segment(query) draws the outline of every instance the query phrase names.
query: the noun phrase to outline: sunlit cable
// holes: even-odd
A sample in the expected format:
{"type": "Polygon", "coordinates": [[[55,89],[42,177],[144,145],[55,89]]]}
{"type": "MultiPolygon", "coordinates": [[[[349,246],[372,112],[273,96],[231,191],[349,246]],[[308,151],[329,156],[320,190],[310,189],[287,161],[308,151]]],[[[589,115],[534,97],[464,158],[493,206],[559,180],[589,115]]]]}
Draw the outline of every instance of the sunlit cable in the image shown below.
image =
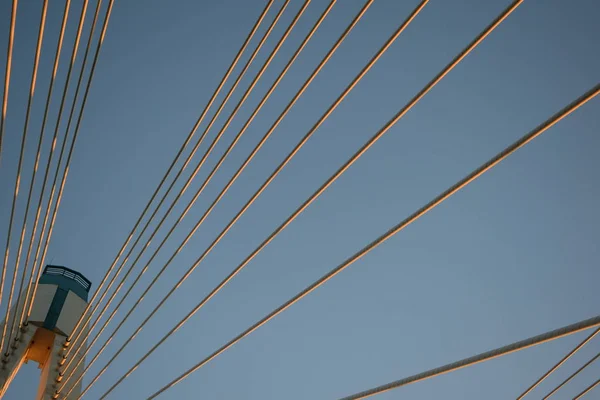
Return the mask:
{"type": "MultiPolygon", "coordinates": [[[[42,273],[41,262],[39,268],[37,268],[39,257],[50,212],[51,204],[55,194],[57,175],[55,175],[51,193],[48,200],[45,216],[41,231],[37,249],[32,264],[32,271],[27,289],[23,312],[20,319],[26,323],[32,307],[37,283],[42,273]]],[[[83,79],[85,68],[87,64],[88,56],[100,10],[102,0],[98,0],[84,55],[80,72],[72,103],[64,140],[61,149],[57,165],[60,166],[66,146],[69,130],[76,107],[76,103],[83,79]]],[[[25,262],[26,266],[29,262],[35,241],[35,237],[42,209],[43,198],[49,175],[55,148],[58,140],[59,132],[55,129],[53,138],[47,162],[43,181],[38,200],[38,206],[25,262]]],[[[50,100],[52,93],[54,78],[58,69],[58,60],[55,60],[55,65],[52,75],[41,130],[44,130],[49,108],[50,100]]],[[[65,16],[63,20],[60,37],[64,37],[64,32],[66,25],[66,15],[68,11],[70,0],[65,3],[65,16]]]]}
{"type": "Polygon", "coordinates": [[[600,352],[599,352],[587,362],[576,371],[567,378],[564,380],[556,387],[544,397],[544,400],[548,399],[549,398],[554,395],[554,394],[568,383],[586,368],[599,358],[600,358],[600,352]]]}
{"type": "MultiPolygon", "coordinates": [[[[147,248],[149,244],[173,209],[176,203],[185,189],[190,184],[192,179],[198,172],[203,165],[206,159],[220,139],[227,128],[262,76],[306,9],[311,0],[306,0],[288,27],[255,77],[214,139],[184,186],[183,191],[172,201],[171,205],[156,227],[145,245],[139,253],[129,268],[126,274],[122,277],[121,282],[100,313],[91,327],[90,331],[94,329],[114,299],[129,275],[147,248]]],[[[210,173],[207,178],[175,222],[154,252],[149,260],[139,273],[119,303],[119,306],[125,300],[147,270],[149,266],[181,221],[196,202],[212,175],[210,173]]],[[[75,348],[71,349],[71,352],[78,351],[82,347],[84,342],[83,341],[75,348]]],[[[104,323],[101,332],[110,322],[111,316],[104,323]]],[[[261,107],[267,99],[263,97],[263,101],[258,105],[261,107]]],[[[273,90],[269,90],[266,97],[270,96],[273,90]]],[[[141,296],[142,298],[149,289],[148,287],[141,296]]],[[[281,73],[279,78],[276,82],[280,81],[283,77],[281,73]]],[[[327,9],[327,13],[335,1],[327,9]]],[[[151,286],[156,281],[153,280],[151,286]]]]}
{"type": "MultiPolygon", "coordinates": [[[[56,54],[54,58],[54,64],[50,78],[44,111],[44,115],[42,119],[42,125],[40,129],[40,137],[44,135],[47,120],[50,107],[50,101],[54,92],[54,84],[58,69],[62,47],[70,9],[71,1],[66,0],[60,30],[56,47],[56,54]]],[[[50,164],[52,160],[52,155],[57,138],[56,135],[53,139],[49,157],[40,194],[35,220],[32,226],[31,236],[25,259],[25,268],[27,268],[34,243],[42,205],[42,200],[46,186],[50,164]]],[[[24,320],[23,316],[26,312],[25,311],[28,307],[30,293],[34,275],[36,274],[35,269],[35,263],[33,263],[22,311],[20,321],[24,320]]],[[[36,171],[37,169],[39,159],[36,159],[36,171]]]]}
{"type": "Polygon", "coordinates": [[[573,398],[573,400],[578,400],[582,398],[589,393],[596,387],[599,385],[600,385],[600,379],[597,380],[585,389],[573,398]]]}
{"type": "MultiPolygon", "coordinates": [[[[184,164],[178,172],[156,207],[137,238],[114,275],[105,289],[96,305],[85,319],[87,324],[102,302],[108,292],[117,278],[120,271],[123,267],[144,233],[150,224],[166,198],[184,170],[199,148],[208,131],[212,126],[244,75],[274,28],[290,1],[286,0],[282,7],[263,36],[260,42],[245,65],[242,71],[221,103],[219,107],[197,142],[184,164]]],[[[67,341],[77,342],[83,331],[74,332],[74,338],[67,341]]],[[[146,246],[148,247],[157,231],[156,229],[148,241],[146,246]]],[[[184,187],[177,196],[176,200],[184,193],[187,187],[184,187]]],[[[174,207],[176,201],[173,201],[167,213],[174,207]]],[[[195,177],[197,171],[190,176],[188,182],[195,177]]],[[[115,292],[118,292],[124,282],[123,280],[115,292]]],[[[74,347],[73,346],[68,349],[67,355],[69,355],[74,347]]],[[[83,321],[84,314],[79,320],[83,321]]]]}
{"type": "MultiPolygon", "coordinates": [[[[71,58],[65,81],[61,103],[56,124],[55,131],[58,131],[62,113],[68,90],[69,83],[73,66],[74,65],[85,20],[85,16],[87,11],[88,0],[84,0],[82,6],[80,19],[72,51],[71,58]]],[[[22,248],[26,232],[26,226],[36,175],[41,155],[44,132],[42,129],[39,138],[35,162],[29,189],[25,211],[23,219],[22,232],[20,238],[18,247],[16,264],[17,268],[20,263],[22,248]]],[[[8,346],[10,342],[12,336],[22,321],[25,310],[24,305],[19,319],[15,313],[12,326],[8,339],[8,346]]],[[[21,304],[21,299],[26,280],[27,262],[27,258],[24,266],[16,304],[21,304]]],[[[47,0],[46,0],[43,6],[47,7],[47,0]]],[[[25,121],[28,122],[28,116],[25,121]]]]}
{"type": "MultiPolygon", "coordinates": [[[[88,335],[95,327],[106,310],[121,288],[129,274],[145,250],[149,245],[179,199],[198,172],[203,163],[224,131],[225,126],[218,136],[217,136],[188,180],[186,184],[173,201],[166,213],[156,227],[147,242],[130,267],[128,271],[107,303],[88,331],[88,335]]],[[[272,31],[289,2],[288,0],[283,6],[264,36],[259,45],[255,50],[244,70],[245,71],[256,55],[272,31]]],[[[233,116],[245,100],[264,71],[272,59],[272,56],[265,64],[238,104],[232,115],[233,116]]],[[[195,153],[206,134],[216,120],[217,116],[228,99],[229,95],[222,103],[221,106],[203,133],[199,141],[186,162],[189,162],[195,153]]],[[[72,345],[64,356],[64,358],[68,357],[72,352],[77,351],[82,347],[84,340],[81,340],[78,346],[76,343],[84,331],[77,333],[72,341],[72,345]]],[[[88,317],[86,323],[88,322],[97,309],[112,285],[118,276],[118,271],[111,280],[104,293],[88,317]]],[[[120,270],[125,264],[139,240],[155,214],[147,221],[147,223],[134,244],[118,269],[120,270]]],[[[156,212],[185,167],[185,165],[177,175],[161,201],[154,212],[156,212]]],[[[241,78],[241,74],[236,83],[230,90],[229,94],[230,96],[241,78]]],[[[302,14],[306,6],[311,0],[307,0],[298,15],[302,14]]],[[[290,27],[294,26],[297,20],[296,18],[290,27]]],[[[272,54],[273,55],[278,51],[279,45],[272,54]]],[[[232,121],[230,117],[226,125],[232,121]]],[[[145,271],[146,270],[142,270],[142,275],[145,271]]]]}
{"type": "Polygon", "coordinates": [[[544,374],[533,384],[518,397],[517,400],[521,400],[540,384],[549,376],[561,366],[584,346],[588,343],[600,332],[600,327],[591,334],[580,343],[544,374]]]}
{"type": "MultiPolygon", "coordinates": [[[[529,133],[509,146],[461,180],[439,195],[405,219],[393,227],[306,288],[216,351],[172,381],[148,398],[152,399],[180,382],[241,340],[259,328],[309,294],[380,245],[433,209],[485,173],[513,153],[531,141],[600,93],[600,84],[597,85],[529,133]]],[[[371,395],[385,391],[407,384],[404,379],[362,393],[348,398],[364,398],[366,394],[371,395]]],[[[385,132],[403,115],[401,111],[378,132],[385,132]]],[[[587,327],[600,325],[600,316],[582,323],[587,327]]],[[[519,2],[512,4],[508,10],[503,13],[503,17],[497,21],[497,25],[517,6],[519,2]]],[[[360,152],[365,152],[374,142],[370,141],[361,148],[360,152]]],[[[192,316],[194,310],[181,321],[184,322],[192,316]]],[[[184,324],[180,323],[169,334],[171,334],[184,324]]],[[[350,165],[346,163],[342,169],[346,168],[350,165]]]]}
{"type": "MultiPolygon", "coordinates": [[[[44,0],[41,13],[38,36],[35,55],[29,95],[25,120],[24,127],[24,135],[28,129],[31,107],[37,79],[37,72],[39,65],[39,61],[44,35],[48,4],[48,0],[44,0]]],[[[10,345],[11,338],[18,312],[20,305],[20,299],[27,268],[23,268],[20,288],[16,303],[12,327],[9,333],[7,344],[7,352],[10,345]]],[[[3,338],[6,333],[6,329],[9,323],[10,307],[9,303],[3,329],[3,338]]],[[[35,168],[33,174],[31,181],[27,203],[27,207],[29,206],[36,170],[35,168]]],[[[17,258],[13,278],[13,282],[16,278],[20,259],[21,251],[19,250],[17,254],[17,258]]],[[[27,215],[27,210],[25,214],[22,230],[20,237],[21,244],[25,234],[27,215]]],[[[37,152],[38,159],[41,150],[42,134],[40,137],[37,152]]],[[[10,289],[12,293],[13,288],[10,289]]]]}
{"type": "MultiPolygon", "coordinates": [[[[306,45],[324,20],[333,7],[337,0],[332,0],[329,5],[323,12],[320,17],[313,26],[284,68],[246,122],[244,126],[238,133],[236,137],[222,156],[219,161],[213,168],[192,200],[181,215],[178,221],[179,222],[191,207],[210,180],[251,122],[276,88],[306,45]]],[[[82,357],[85,357],[114,316],[137,282],[141,277],[141,272],[131,285],[128,290],[93,339],[81,357],[82,357]]],[[[131,314],[135,308],[166,268],[167,264],[161,270],[127,314],[121,321],[111,335],[111,339],[131,314]]],[[[152,261],[168,237],[168,234],[155,251],[150,259],[142,270],[145,271],[152,261]]],[[[93,359],[89,362],[81,376],[86,372],[106,346],[108,342],[105,343],[93,359]]],[[[73,375],[69,374],[63,383],[66,385],[73,375]]],[[[73,372],[81,364],[82,360],[81,358],[74,367],[73,372]]],[[[73,359],[65,366],[64,371],[68,369],[73,360],[73,359]]],[[[170,230],[169,234],[174,230],[175,224],[170,230]]],[[[102,316],[102,312],[98,318],[102,316]]],[[[128,276],[126,275],[123,280],[128,276]]]]}
{"type": "MultiPolygon", "coordinates": [[[[427,3],[427,0],[423,0],[417,7],[392,35],[361,71],[346,88],[317,122],[265,182],[261,187],[238,213],[234,218],[203,253],[200,257],[190,268],[186,273],[161,301],[150,314],[111,359],[109,363],[113,361],[129,342],[140,332],[143,327],[174,291],[185,281],[204,258],[214,247],[252,203],[272,181],[274,178],[284,167],[328,117],[365,75],[406,28],[424,7],[427,3]]],[[[183,320],[168,334],[162,339],[119,380],[117,384],[127,377],[128,374],[132,372],[171,334],[187,321],[191,315],[199,310],[207,299],[203,303],[199,305],[183,320]]],[[[100,374],[92,380],[86,389],[87,390],[100,374]]],[[[360,17],[368,6],[368,2],[359,15],[360,17]]],[[[224,286],[226,282],[223,282],[217,290],[224,286]]],[[[101,371],[102,374],[107,368],[108,364],[101,371]]],[[[189,237],[184,241],[184,245],[189,238],[189,237]]],[[[244,266],[239,266],[238,270],[242,268],[244,266]]],[[[310,79],[315,78],[312,75],[310,79]]]]}
{"type": "MultiPolygon", "coordinates": [[[[91,67],[86,87],[82,98],[82,102],[74,131],[73,138],[70,144],[63,175],[58,192],[58,197],[52,215],[51,221],[43,248],[42,256],[39,261],[40,265],[43,264],[46,254],[56,218],[62,197],[69,171],[70,163],[84,112],[97,62],[105,36],[113,6],[115,0],[109,0],[104,21],[91,67]]],[[[38,285],[35,285],[33,291],[33,298],[35,298],[35,293],[38,285]]],[[[56,186],[54,184],[52,192],[55,191],[56,186]]],[[[30,308],[29,314],[33,303],[31,303],[30,308]]],[[[55,178],[59,175],[57,171],[55,178]]],[[[61,167],[59,162],[57,167],[61,167]]],[[[51,196],[49,200],[53,198],[51,196]]]]}
{"type": "MultiPolygon", "coordinates": [[[[18,0],[13,0],[12,5],[7,50],[7,57],[5,67],[5,75],[3,91],[2,109],[0,115],[0,162],[1,160],[3,145],[3,139],[5,128],[5,124],[8,101],[12,61],[12,55],[16,22],[16,17],[18,4],[18,0]]],[[[5,278],[4,269],[2,272],[0,284],[0,303],[2,296],[2,290],[5,278]]]]}
{"type": "MultiPolygon", "coordinates": [[[[110,274],[125,250],[146,213],[175,165],[178,161],[181,155],[193,137],[208,111],[236,66],[255,33],[258,29],[274,1],[275,0],[269,0],[229,67],[218,86],[213,93],[210,99],[193,128],[179,150],[160,182],[128,236],[95,292],[82,315],[79,319],[75,327],[74,332],[78,329],[83,319],[89,308],[103,287],[110,274]]],[[[157,206],[155,213],[159,210],[157,206]]]]}
{"type": "MultiPolygon", "coordinates": [[[[6,247],[3,265],[3,277],[8,267],[11,234],[14,220],[14,215],[20,187],[22,168],[24,157],[33,97],[34,97],[41,51],[44,35],[47,10],[47,1],[45,1],[42,7],[41,15],[31,80],[21,144],[21,149],[18,164],[14,193],[9,220],[8,230],[6,242],[6,247]]],[[[7,330],[10,323],[11,308],[16,284],[18,276],[20,252],[19,250],[17,257],[10,288],[4,324],[0,341],[0,352],[4,349],[7,330]]],[[[15,319],[18,312],[19,304],[17,303],[13,319],[15,319]]],[[[22,241],[25,232],[23,231],[20,236],[22,241]]],[[[2,297],[2,291],[0,288],[0,297],[2,297]]],[[[10,337],[7,343],[10,344],[10,337]]],[[[8,345],[6,354],[8,354],[8,345]]],[[[56,56],[59,57],[59,52],[56,56]]]]}
{"type": "Polygon", "coordinates": [[[418,382],[493,359],[560,338],[600,325],[600,316],[589,319],[539,335],[470,357],[399,380],[365,391],[346,397],[340,400],[356,400],[363,399],[414,383],[418,382]]]}

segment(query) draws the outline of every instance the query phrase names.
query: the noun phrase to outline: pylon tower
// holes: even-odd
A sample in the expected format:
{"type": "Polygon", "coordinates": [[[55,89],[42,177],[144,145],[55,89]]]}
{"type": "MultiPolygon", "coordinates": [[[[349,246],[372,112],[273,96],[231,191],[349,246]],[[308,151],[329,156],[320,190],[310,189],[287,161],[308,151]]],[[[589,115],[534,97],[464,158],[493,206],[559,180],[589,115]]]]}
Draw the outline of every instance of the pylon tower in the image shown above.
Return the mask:
{"type": "MultiPolygon", "coordinates": [[[[91,282],[78,272],[62,266],[47,265],[39,279],[36,294],[28,320],[20,326],[15,336],[2,355],[0,363],[0,398],[3,396],[22,365],[31,361],[36,362],[41,370],[36,400],[48,400],[52,399],[62,380],[61,368],[64,361],[63,356],[67,349],[65,339],[73,334],[73,329],[86,309],[91,282]]],[[[67,400],[75,399],[81,393],[81,383],[77,384],[67,400]]],[[[18,316],[24,305],[24,300],[12,308],[11,315],[18,316]]],[[[82,362],[75,373],[80,372],[86,363],[82,362]]],[[[86,347],[85,343],[77,353],[83,353],[86,347]]],[[[71,353],[70,357],[81,358],[79,354],[71,353]]],[[[1,330],[6,323],[12,323],[12,321],[2,321],[1,330]]]]}

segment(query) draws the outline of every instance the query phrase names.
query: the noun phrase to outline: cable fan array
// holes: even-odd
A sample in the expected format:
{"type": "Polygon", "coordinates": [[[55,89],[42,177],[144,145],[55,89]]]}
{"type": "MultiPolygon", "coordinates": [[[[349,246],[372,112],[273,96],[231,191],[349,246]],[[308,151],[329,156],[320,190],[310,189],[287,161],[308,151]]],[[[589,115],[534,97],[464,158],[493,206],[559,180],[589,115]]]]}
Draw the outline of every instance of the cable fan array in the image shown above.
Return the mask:
{"type": "MultiPolygon", "coordinates": [[[[66,0],[59,34],[56,43],[53,66],[49,84],[31,177],[26,195],[26,201],[16,257],[11,261],[10,244],[15,232],[15,214],[22,182],[26,181],[22,174],[23,166],[26,162],[25,151],[33,100],[37,83],[41,52],[46,40],[45,30],[49,1],[45,0],[42,6],[26,113],[21,142],[5,248],[0,286],[0,303],[2,299],[7,271],[12,268],[12,277],[8,293],[5,320],[0,343],[4,355],[8,355],[8,348],[13,340],[18,341],[19,327],[27,323],[36,293],[36,283],[40,276],[68,175],[70,165],[97,62],[108,24],[113,1],[108,4],[101,32],[97,28],[102,2],[98,2],[92,23],[88,23],[87,43],[82,56],[80,46],[88,10],[88,0],[82,2],[65,81],[62,90],[51,143],[46,162],[42,162],[42,150],[46,135],[48,121],[63,48],[65,44],[65,33],[69,20],[70,11],[73,6],[70,0],[66,0]],[[67,96],[78,58],[82,60],[71,105],[67,104],[67,96]],[[45,164],[42,186],[36,206],[32,199],[38,171],[45,164]],[[56,148],[61,144],[55,171],[51,169],[56,148]],[[60,133],[61,121],[67,111],[68,118],[64,133],[60,133]],[[29,218],[35,209],[35,218],[28,231],[29,218]],[[28,241],[27,250],[23,263],[23,249],[28,241]],[[47,191],[49,178],[52,178],[51,190],[47,191]],[[48,199],[45,208],[42,202],[47,195],[48,199]],[[42,212],[44,212],[43,224],[40,230],[42,212]],[[37,241],[35,256],[33,250],[37,241]]],[[[19,3],[15,0],[12,4],[12,8],[2,108],[3,110],[0,131],[4,134],[8,106],[14,35],[19,3]]]]}
{"type": "MultiPolygon", "coordinates": [[[[286,61],[284,66],[238,130],[190,200],[164,234],[161,229],[192,184],[204,169],[208,158],[231,128],[234,120],[303,19],[308,19],[306,11],[312,0],[302,0],[284,28],[282,22],[293,7],[292,0],[268,0],[221,79],[108,268],[66,343],[54,399],[68,399],[106,350],[112,350],[112,341],[224,197],[330,60],[367,15],[375,0],[366,0],[234,173],[163,263],[156,262],[165,245],[196,203],[307,46],[318,35],[338,1],[330,0],[286,61]],[[101,340],[103,334],[148,273],[154,275],[107,337],[101,340]],[[253,68],[272,35],[282,32],[260,66],[253,68]],[[213,130],[218,131],[196,164],[192,161],[213,130]],[[246,77],[249,81],[235,106],[227,107],[246,77]],[[155,241],[160,241],[146,262],[139,263],[155,241]],[[218,103],[217,100],[232,79],[234,81],[218,103]],[[81,371],[80,367],[88,355],[94,355],[81,371]],[[198,132],[213,109],[215,110],[200,134],[198,132]],[[238,65],[248,52],[247,60],[237,73],[238,65]],[[105,316],[119,295],[123,294],[106,318],[105,316]],[[164,211],[168,195],[176,194],[164,211]],[[225,122],[218,129],[215,127],[221,116],[225,122]]],[[[41,155],[72,2],[66,1],[19,235],[14,221],[22,180],[29,177],[21,177],[42,48],[49,0],[43,0],[32,74],[8,226],[0,289],[0,303],[8,270],[13,272],[8,289],[6,320],[0,341],[0,350],[7,351],[11,342],[18,339],[19,327],[27,323],[46,256],[96,67],[115,1],[97,0],[94,14],[88,13],[88,0],[83,0],[49,151],[44,163],[41,155]],[[32,201],[39,166],[45,166],[38,202],[32,201]],[[71,105],[67,102],[71,78],[77,75],[76,60],[82,60],[71,105]],[[57,146],[60,144],[56,171],[50,174],[57,146]],[[18,236],[17,255],[10,255],[10,245],[18,236]],[[66,130],[61,134],[61,117],[68,111],[66,130]],[[78,111],[76,106],[83,90],[78,111]]],[[[181,372],[147,398],[157,398],[332,279],[351,265],[483,175],[600,94],[600,83],[593,87],[405,218],[399,218],[397,223],[315,281],[190,368],[181,372]]],[[[525,0],[514,0],[359,148],[189,312],[134,363],[124,359],[129,368],[99,398],[105,399],[261,253],[281,233],[449,74],[483,43],[525,0]]],[[[417,25],[422,11],[431,6],[429,0],[421,0],[397,26],[299,141],[89,381],[77,399],[83,398],[406,30],[417,25]]],[[[519,396],[519,400],[529,394],[600,332],[600,316],[592,318],[344,397],[343,399],[362,399],[592,328],[598,328],[519,396]]],[[[13,0],[0,122],[0,158],[3,150],[18,0],[13,0]]],[[[591,358],[544,397],[547,400],[600,357],[600,353],[591,358]]],[[[600,384],[597,380],[575,398],[581,398],[600,384]]]]}

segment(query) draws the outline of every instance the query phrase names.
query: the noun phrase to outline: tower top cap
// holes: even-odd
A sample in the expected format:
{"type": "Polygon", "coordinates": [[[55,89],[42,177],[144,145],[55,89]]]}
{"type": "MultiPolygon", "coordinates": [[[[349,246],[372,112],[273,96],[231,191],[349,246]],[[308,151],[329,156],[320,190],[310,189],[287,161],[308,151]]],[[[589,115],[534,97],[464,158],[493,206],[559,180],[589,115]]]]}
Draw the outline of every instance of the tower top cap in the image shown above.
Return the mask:
{"type": "Polygon", "coordinates": [[[63,266],[51,265],[47,265],[44,269],[43,273],[40,279],[39,283],[53,283],[57,279],[71,281],[70,288],[86,301],[87,296],[91,287],[91,282],[84,276],[80,273],[69,268],[63,266]]]}

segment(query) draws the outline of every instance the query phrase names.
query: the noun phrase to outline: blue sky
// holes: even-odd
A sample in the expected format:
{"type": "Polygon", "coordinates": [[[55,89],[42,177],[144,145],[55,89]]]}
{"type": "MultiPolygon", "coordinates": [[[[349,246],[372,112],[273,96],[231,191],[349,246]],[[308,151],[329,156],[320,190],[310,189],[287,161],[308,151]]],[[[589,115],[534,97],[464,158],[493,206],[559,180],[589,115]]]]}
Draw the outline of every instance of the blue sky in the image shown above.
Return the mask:
{"type": "MultiPolygon", "coordinates": [[[[598,195],[600,102],[597,98],[398,235],[167,393],[161,398],[334,399],[598,314],[598,195]]],[[[559,1],[527,1],[196,315],[108,397],[143,399],[186,370],[595,84],[600,80],[598,5],[595,0],[559,1]]],[[[97,286],[264,5],[264,0],[207,2],[149,0],[142,2],[116,1],[87,106],[47,261],[77,269],[97,286]]],[[[119,358],[85,398],[98,398],[324,181],[510,3],[506,1],[431,1],[399,39],[119,358]]],[[[112,343],[113,350],[126,339],[419,2],[376,0],[369,11],[165,274],[112,343]]],[[[362,5],[362,1],[339,1],[278,88],[132,294],[141,293],[362,5]]],[[[482,398],[501,399],[514,397],[588,334],[584,333],[382,395],[378,399],[482,398]]],[[[20,2],[5,145],[0,172],[0,224],[6,232],[41,2],[20,2]]],[[[160,233],[165,234],[329,1],[314,0],[249,99],[160,233]]],[[[44,47],[23,176],[30,177],[63,1],[51,2],[47,30],[50,46],[44,47]]],[[[217,123],[221,125],[302,3],[293,0],[217,123]]],[[[533,399],[543,395],[600,350],[596,340],[532,394],[533,399]]],[[[5,396],[9,399],[33,397],[38,371],[28,364],[5,396]]],[[[57,87],[62,88],[81,1],[74,1],[57,87]]],[[[569,399],[598,377],[600,364],[595,364],[556,396],[569,399]]],[[[6,43],[10,1],[0,4],[0,43],[6,43]]],[[[109,350],[90,371],[86,383],[113,354],[109,350]]],[[[20,197],[16,221],[22,221],[25,197],[20,197]]],[[[155,240],[141,261],[146,261],[159,242],[155,240]]],[[[59,99],[57,94],[51,103],[55,118],[59,99]]],[[[277,0],[267,23],[283,3],[277,0]]],[[[122,318],[136,296],[116,316],[122,318]]],[[[198,163],[207,142],[193,161],[198,163]]]]}

